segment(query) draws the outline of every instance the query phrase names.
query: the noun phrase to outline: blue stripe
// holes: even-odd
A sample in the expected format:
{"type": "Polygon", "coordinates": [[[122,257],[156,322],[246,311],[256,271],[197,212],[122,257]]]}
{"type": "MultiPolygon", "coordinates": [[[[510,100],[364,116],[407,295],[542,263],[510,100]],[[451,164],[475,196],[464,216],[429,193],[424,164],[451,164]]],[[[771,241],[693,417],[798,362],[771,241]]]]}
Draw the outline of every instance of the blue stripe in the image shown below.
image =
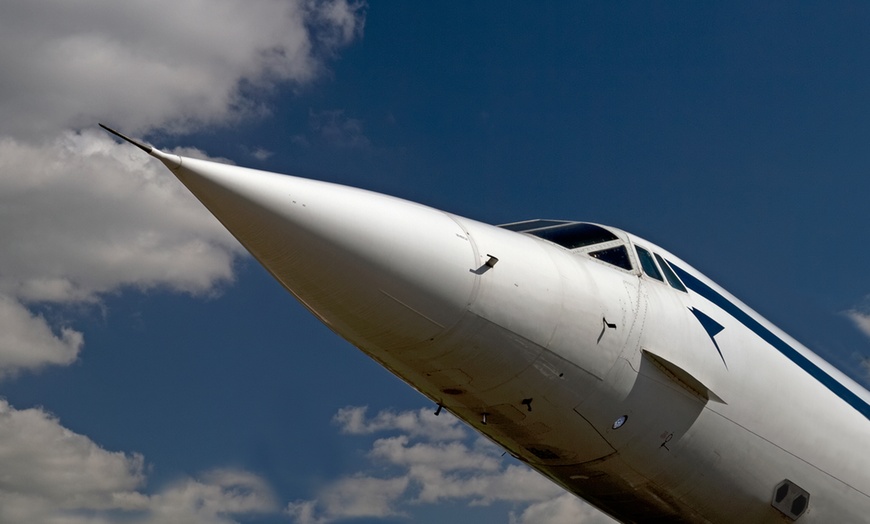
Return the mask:
{"type": "Polygon", "coordinates": [[[703,282],[689,273],[668,261],[671,266],[688,288],[715,304],[780,352],[832,392],[870,420],[870,405],[856,394],[820,368],[741,309],[703,282]]]}

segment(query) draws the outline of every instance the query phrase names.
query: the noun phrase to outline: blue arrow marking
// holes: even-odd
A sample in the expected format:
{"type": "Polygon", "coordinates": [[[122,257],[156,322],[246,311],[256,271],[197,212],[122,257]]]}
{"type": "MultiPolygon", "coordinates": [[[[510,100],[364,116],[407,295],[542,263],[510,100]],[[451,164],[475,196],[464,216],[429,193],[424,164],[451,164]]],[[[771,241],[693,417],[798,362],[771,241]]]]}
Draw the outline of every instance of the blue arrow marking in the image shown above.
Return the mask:
{"type": "Polygon", "coordinates": [[[727,370],[727,364],[715,338],[716,335],[722,331],[724,327],[716,321],[701,311],[693,307],[688,308],[696,317],[710,337],[727,370]]]}

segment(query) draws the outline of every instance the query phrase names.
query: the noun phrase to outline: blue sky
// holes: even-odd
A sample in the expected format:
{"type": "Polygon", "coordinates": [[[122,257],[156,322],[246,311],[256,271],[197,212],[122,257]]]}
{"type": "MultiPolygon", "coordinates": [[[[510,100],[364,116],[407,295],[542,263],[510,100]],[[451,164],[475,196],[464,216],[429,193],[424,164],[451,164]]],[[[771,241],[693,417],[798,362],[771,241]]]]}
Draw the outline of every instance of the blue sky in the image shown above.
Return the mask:
{"type": "Polygon", "coordinates": [[[36,0],[0,6],[0,238],[0,468],[16,480],[0,485],[0,521],[48,522],[62,516],[73,522],[445,522],[607,522],[587,507],[549,485],[448,417],[433,418],[429,402],[321,325],[255,263],[159,164],[95,128],[99,120],[169,149],[386,192],[493,224],[538,217],[595,221],[629,230],[671,250],[864,385],[870,382],[870,282],[866,275],[870,154],[870,60],[865,50],[870,7],[863,3],[566,3],[509,5],[502,2],[370,3],[218,0],[205,9],[193,0],[51,4],[36,0]]]}

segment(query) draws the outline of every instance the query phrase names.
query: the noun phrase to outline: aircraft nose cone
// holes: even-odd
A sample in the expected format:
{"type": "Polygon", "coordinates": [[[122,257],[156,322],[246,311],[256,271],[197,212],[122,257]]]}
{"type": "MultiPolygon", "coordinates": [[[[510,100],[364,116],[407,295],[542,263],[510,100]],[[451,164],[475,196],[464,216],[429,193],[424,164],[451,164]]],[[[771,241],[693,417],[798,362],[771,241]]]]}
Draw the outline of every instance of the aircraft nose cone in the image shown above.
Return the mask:
{"type": "Polygon", "coordinates": [[[476,259],[471,239],[450,215],[432,208],[372,192],[324,182],[237,167],[184,157],[173,172],[248,250],[311,311],[333,329],[361,348],[397,349],[410,346],[433,338],[458,321],[473,295],[476,259]]]}

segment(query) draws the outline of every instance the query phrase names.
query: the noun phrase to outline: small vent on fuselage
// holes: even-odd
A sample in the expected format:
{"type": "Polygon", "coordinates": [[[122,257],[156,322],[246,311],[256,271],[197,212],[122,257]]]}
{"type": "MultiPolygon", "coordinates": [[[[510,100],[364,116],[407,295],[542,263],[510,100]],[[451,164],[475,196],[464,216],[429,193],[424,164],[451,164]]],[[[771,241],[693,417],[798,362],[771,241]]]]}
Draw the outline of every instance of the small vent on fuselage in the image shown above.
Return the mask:
{"type": "Polygon", "coordinates": [[[808,508],[810,494],[805,490],[801,488],[788,479],[779,483],[774,489],[773,498],[771,502],[772,506],[792,520],[796,520],[800,518],[808,508]]]}

